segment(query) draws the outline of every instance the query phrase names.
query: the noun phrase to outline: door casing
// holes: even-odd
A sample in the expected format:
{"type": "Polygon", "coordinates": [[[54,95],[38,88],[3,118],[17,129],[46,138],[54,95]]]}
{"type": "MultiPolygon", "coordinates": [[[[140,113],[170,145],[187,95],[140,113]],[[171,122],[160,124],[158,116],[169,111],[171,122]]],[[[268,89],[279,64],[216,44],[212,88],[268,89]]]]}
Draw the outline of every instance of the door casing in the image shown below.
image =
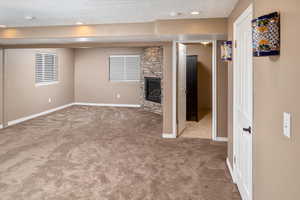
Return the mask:
{"type": "Polygon", "coordinates": [[[178,68],[177,80],[178,78],[177,85],[177,98],[178,102],[177,107],[178,112],[177,113],[177,126],[178,130],[177,133],[178,135],[182,133],[186,127],[186,78],[186,73],[187,69],[186,64],[186,60],[187,52],[186,45],[182,44],[183,43],[178,43],[178,54],[177,52],[178,58],[178,63],[177,70],[178,68]]]}
{"type": "MultiPolygon", "coordinates": [[[[233,168],[232,177],[234,182],[238,184],[239,184],[237,180],[237,170],[235,165],[236,159],[237,149],[237,145],[239,145],[237,138],[237,134],[241,134],[238,132],[236,127],[238,126],[237,121],[237,116],[236,112],[237,108],[236,104],[237,100],[237,94],[236,90],[237,86],[237,73],[236,71],[238,66],[237,65],[237,61],[239,58],[235,55],[237,55],[237,51],[235,47],[233,49],[233,103],[233,154],[233,168]]],[[[237,19],[234,23],[233,26],[233,35],[234,43],[236,43],[237,37],[237,25],[249,15],[253,16],[253,5],[251,4],[237,19]]],[[[248,200],[252,200],[253,196],[253,178],[252,174],[253,168],[253,159],[251,155],[249,166],[250,165],[251,170],[250,177],[251,190],[250,193],[250,199],[246,199],[248,200]]],[[[252,85],[251,99],[252,105],[252,118],[253,116],[253,71],[251,70],[252,74],[247,76],[252,77],[251,81],[252,85]]],[[[253,147],[252,146],[252,141],[251,139],[250,151],[252,152],[253,147]]],[[[252,68],[253,70],[252,60],[250,58],[251,62],[250,64],[248,63],[252,68]]],[[[253,124],[251,124],[252,130],[252,136],[251,136],[253,139],[253,124]]],[[[234,45],[243,45],[239,43],[238,43],[234,45]]],[[[252,47],[251,43],[247,45],[250,45],[252,49],[252,47]]],[[[253,118],[252,121],[253,123],[253,118]]]]}
{"type": "Polygon", "coordinates": [[[212,53],[212,140],[217,141],[227,141],[227,138],[219,137],[217,135],[217,79],[216,75],[217,71],[216,69],[217,65],[217,40],[181,40],[177,41],[173,41],[173,58],[172,63],[173,61],[172,68],[172,121],[172,127],[173,131],[172,136],[165,136],[163,135],[164,138],[175,138],[178,136],[177,131],[177,72],[178,74],[177,65],[177,44],[180,43],[193,43],[208,42],[212,42],[213,46],[212,53]]]}

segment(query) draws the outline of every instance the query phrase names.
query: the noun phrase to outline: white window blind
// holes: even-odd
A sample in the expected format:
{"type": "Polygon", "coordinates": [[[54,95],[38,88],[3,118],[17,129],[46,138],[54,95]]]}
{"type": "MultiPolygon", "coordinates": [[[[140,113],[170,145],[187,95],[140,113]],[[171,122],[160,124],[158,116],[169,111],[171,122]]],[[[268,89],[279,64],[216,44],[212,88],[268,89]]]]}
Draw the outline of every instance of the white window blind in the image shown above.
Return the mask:
{"type": "Polygon", "coordinates": [[[138,55],[125,55],[119,56],[120,55],[116,56],[110,56],[109,61],[109,79],[112,81],[138,81],[140,78],[140,56],[138,55]]]}
{"type": "Polygon", "coordinates": [[[36,53],[36,63],[35,78],[36,84],[46,84],[56,82],[58,81],[58,72],[57,59],[57,55],[54,53],[36,53]]]}

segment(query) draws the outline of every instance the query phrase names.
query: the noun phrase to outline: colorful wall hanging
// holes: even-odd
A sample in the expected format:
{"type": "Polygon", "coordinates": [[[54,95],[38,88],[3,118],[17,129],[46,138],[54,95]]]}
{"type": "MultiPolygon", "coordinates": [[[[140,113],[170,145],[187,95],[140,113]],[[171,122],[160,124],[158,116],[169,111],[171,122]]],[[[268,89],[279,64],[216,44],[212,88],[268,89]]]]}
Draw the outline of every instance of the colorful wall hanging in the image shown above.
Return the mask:
{"type": "Polygon", "coordinates": [[[224,61],[231,61],[232,59],[232,41],[226,41],[222,44],[224,45],[221,45],[221,59],[224,61]]]}
{"type": "Polygon", "coordinates": [[[275,12],[270,14],[259,17],[253,20],[252,21],[253,50],[253,56],[259,57],[260,56],[270,56],[279,55],[280,53],[280,16],[278,12],[275,12]]]}

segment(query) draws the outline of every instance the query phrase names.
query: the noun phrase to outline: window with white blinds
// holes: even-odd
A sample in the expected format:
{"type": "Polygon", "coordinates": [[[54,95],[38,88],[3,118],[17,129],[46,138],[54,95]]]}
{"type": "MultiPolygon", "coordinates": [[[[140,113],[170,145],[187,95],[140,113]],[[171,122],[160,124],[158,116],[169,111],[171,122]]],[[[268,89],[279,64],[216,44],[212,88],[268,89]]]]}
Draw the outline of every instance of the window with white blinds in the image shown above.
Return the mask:
{"type": "Polygon", "coordinates": [[[140,56],[138,55],[117,55],[115,56],[110,56],[109,61],[109,79],[112,81],[136,81],[140,80],[140,56]]]}
{"type": "Polygon", "coordinates": [[[54,83],[58,81],[58,72],[57,59],[57,55],[54,53],[36,53],[36,58],[35,76],[35,80],[36,84],[45,84],[54,83]]]}

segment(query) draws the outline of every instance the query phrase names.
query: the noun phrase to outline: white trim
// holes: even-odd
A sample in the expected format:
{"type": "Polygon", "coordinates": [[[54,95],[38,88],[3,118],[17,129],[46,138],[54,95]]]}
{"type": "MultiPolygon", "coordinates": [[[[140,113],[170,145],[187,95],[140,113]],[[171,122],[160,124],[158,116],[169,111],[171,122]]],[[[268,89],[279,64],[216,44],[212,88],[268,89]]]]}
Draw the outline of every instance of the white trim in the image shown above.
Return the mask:
{"type": "Polygon", "coordinates": [[[48,54],[57,56],[57,49],[53,48],[54,49],[50,48],[48,49],[36,49],[35,53],[44,54],[48,54]]]}
{"type": "Polygon", "coordinates": [[[177,42],[175,41],[173,41],[172,50],[172,118],[173,136],[174,134],[176,138],[177,136],[177,42]]]}
{"type": "Polygon", "coordinates": [[[169,139],[175,139],[176,137],[177,136],[173,133],[163,133],[162,136],[162,138],[169,139]]]}
{"type": "Polygon", "coordinates": [[[234,23],[234,28],[236,28],[236,25],[242,21],[243,21],[244,18],[251,14],[253,14],[253,6],[251,3],[248,8],[244,10],[244,11],[237,19],[234,23]]]}
{"type": "MultiPolygon", "coordinates": [[[[49,114],[56,111],[64,109],[73,105],[79,105],[92,106],[96,106],[113,107],[133,107],[137,108],[142,106],[141,105],[129,104],[103,104],[91,103],[87,103],[75,102],[77,103],[72,103],[68,104],[52,109],[39,113],[35,114],[25,117],[14,120],[8,122],[8,126],[11,126],[28,120],[45,115],[49,114]]],[[[2,124],[1,126],[0,124],[0,129],[3,128],[2,124]]]]}
{"type": "Polygon", "coordinates": [[[112,83],[119,83],[122,82],[120,83],[127,82],[140,82],[140,80],[108,80],[112,83]]]}
{"type": "Polygon", "coordinates": [[[38,87],[42,86],[51,85],[57,84],[60,82],[58,81],[54,81],[50,82],[46,82],[36,83],[35,86],[38,87]]]}
{"type": "Polygon", "coordinates": [[[142,56],[140,55],[135,54],[133,55],[111,55],[108,57],[136,57],[140,58],[142,56]]]}
{"type": "Polygon", "coordinates": [[[216,91],[217,83],[216,73],[217,61],[216,63],[217,57],[217,40],[182,40],[184,41],[181,40],[177,41],[173,41],[172,66],[172,101],[173,105],[172,110],[172,119],[173,133],[177,138],[177,43],[199,43],[205,41],[212,42],[213,46],[212,59],[212,74],[213,72],[212,81],[213,92],[212,99],[213,106],[212,113],[212,139],[215,141],[219,141],[216,136],[217,135],[216,130],[217,132],[217,111],[216,107],[217,97],[216,91]]]}
{"type": "Polygon", "coordinates": [[[14,120],[8,122],[8,126],[11,126],[28,120],[41,116],[46,115],[59,110],[69,107],[73,105],[73,103],[69,103],[71,104],[68,104],[52,109],[39,113],[35,114],[25,117],[14,120]]]}
{"type": "Polygon", "coordinates": [[[216,137],[212,140],[219,142],[228,142],[228,138],[226,137],[217,137],[219,136],[216,137]]]}
{"type": "Polygon", "coordinates": [[[233,169],[230,162],[228,157],[227,156],[226,163],[228,168],[231,176],[232,178],[233,183],[237,183],[235,181],[235,174],[233,173],[233,169]]]}
{"type": "MultiPolygon", "coordinates": [[[[236,151],[237,151],[236,142],[235,138],[238,133],[236,131],[236,126],[235,126],[237,119],[236,112],[235,114],[236,106],[236,89],[236,85],[235,87],[237,77],[236,72],[236,66],[237,60],[236,53],[236,49],[237,48],[233,47],[233,105],[232,109],[233,113],[233,120],[232,124],[233,130],[233,143],[232,141],[233,147],[233,159],[235,159],[236,151]]],[[[244,11],[236,20],[233,24],[233,38],[235,44],[237,35],[236,34],[237,24],[241,23],[242,20],[246,17],[251,14],[253,17],[253,4],[250,4],[248,8],[244,10],[244,11]]],[[[237,178],[238,178],[236,174],[237,172],[236,165],[237,164],[233,163],[232,170],[232,174],[234,181],[237,185],[237,186],[240,191],[239,186],[240,188],[237,178]]],[[[250,184],[252,185],[251,192],[251,196],[249,200],[253,199],[253,176],[251,173],[252,178],[251,179],[252,183],[250,184]]],[[[252,156],[251,163],[251,168],[253,172],[253,158],[252,156]]],[[[254,95],[252,91],[252,99],[254,95]]],[[[252,104],[252,110],[253,108],[253,102],[252,104]]],[[[252,78],[253,80],[253,76],[252,75],[252,78]]],[[[253,151],[253,149],[250,150],[253,151]]],[[[253,91],[253,86],[252,89],[253,91]]],[[[252,121],[253,123],[253,118],[252,121]]],[[[252,144],[251,147],[252,149],[252,144]]],[[[252,74],[253,75],[253,71],[252,74]]]]}
{"type": "Polygon", "coordinates": [[[212,140],[216,141],[220,141],[217,136],[217,41],[215,40],[213,41],[212,58],[212,140]]]}
{"type": "Polygon", "coordinates": [[[80,102],[77,102],[73,103],[73,105],[77,105],[92,106],[108,107],[132,107],[137,108],[141,107],[141,105],[135,104],[108,104],[92,103],[80,102]]]}

